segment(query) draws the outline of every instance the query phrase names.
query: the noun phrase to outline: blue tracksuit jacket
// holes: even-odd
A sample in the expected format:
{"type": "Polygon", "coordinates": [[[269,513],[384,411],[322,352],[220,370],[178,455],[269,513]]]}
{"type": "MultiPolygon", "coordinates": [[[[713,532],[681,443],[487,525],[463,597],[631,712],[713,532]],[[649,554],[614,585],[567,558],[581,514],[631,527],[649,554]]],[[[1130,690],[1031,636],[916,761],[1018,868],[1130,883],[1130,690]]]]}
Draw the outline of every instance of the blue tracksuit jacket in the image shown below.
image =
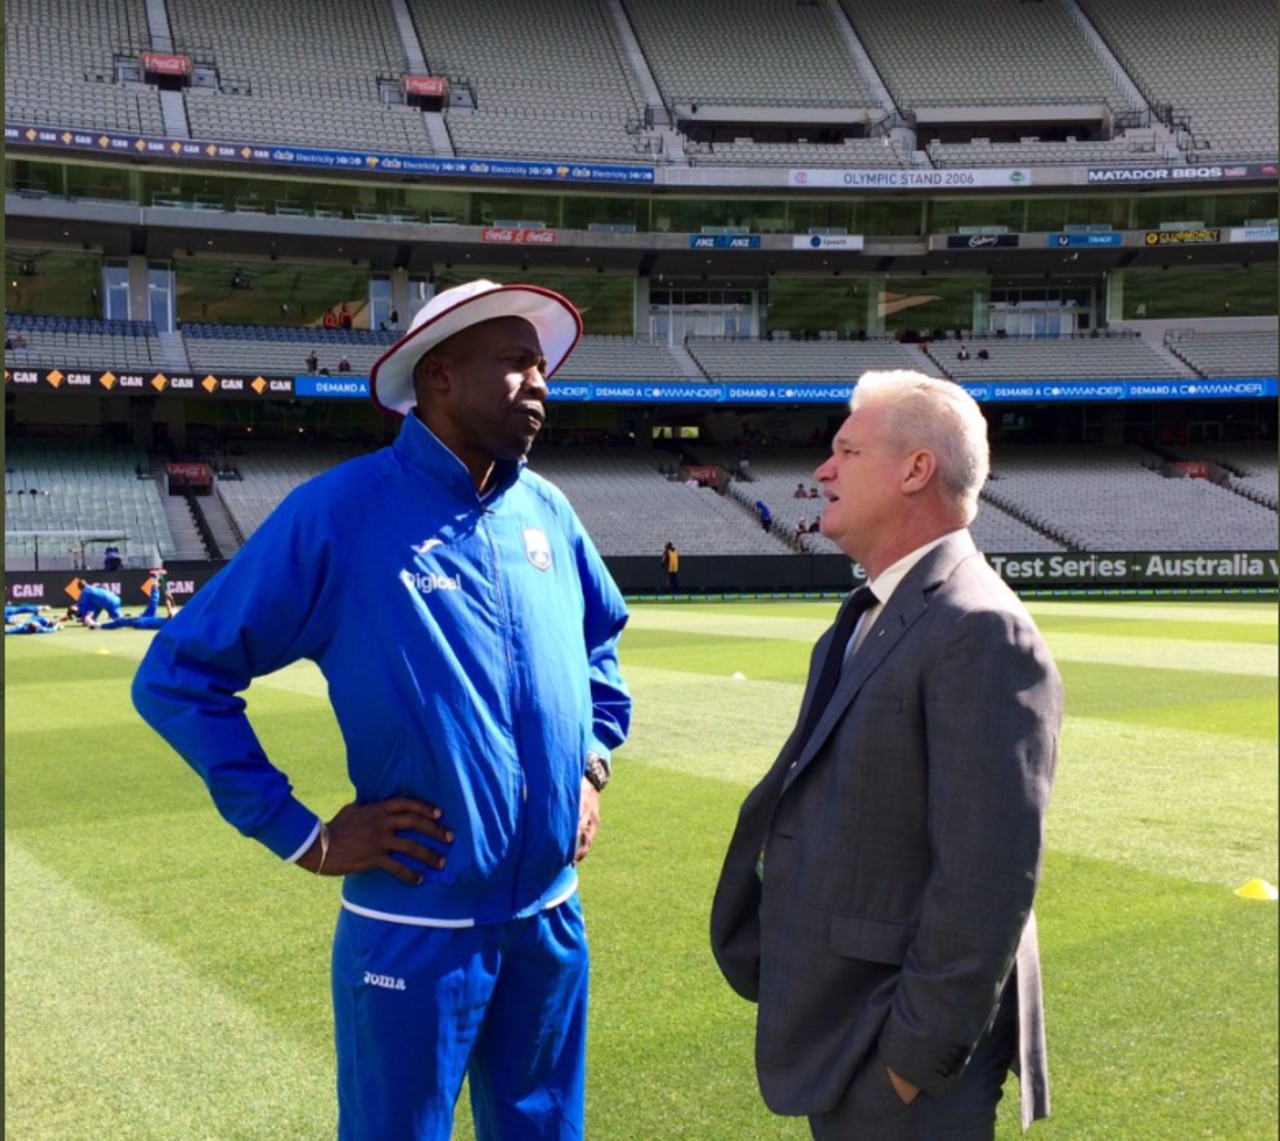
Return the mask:
{"type": "Polygon", "coordinates": [[[346,747],[348,773],[360,803],[406,794],[437,804],[455,837],[440,871],[414,864],[426,880],[415,888],[380,870],[346,877],[343,904],[373,917],[452,924],[496,922],[532,913],[572,892],[581,783],[588,749],[607,754],[625,740],[631,701],[617,670],[616,646],[627,617],[623,600],[571,506],[556,488],[518,463],[503,466],[493,491],[481,501],[464,466],[412,415],[393,446],[342,465],[292,492],[226,567],[158,631],[134,679],[133,698],[140,713],[202,775],[222,816],[286,860],[309,848],[318,828],[317,815],[298,801],[285,774],[266,758],[237,695],[255,678],[302,658],[314,659],[323,673],[346,747]]]}
{"type": "Polygon", "coordinates": [[[86,582],[75,605],[76,612],[81,619],[87,616],[95,617],[105,610],[111,618],[118,618],[121,613],[121,598],[113,592],[86,582]]]}

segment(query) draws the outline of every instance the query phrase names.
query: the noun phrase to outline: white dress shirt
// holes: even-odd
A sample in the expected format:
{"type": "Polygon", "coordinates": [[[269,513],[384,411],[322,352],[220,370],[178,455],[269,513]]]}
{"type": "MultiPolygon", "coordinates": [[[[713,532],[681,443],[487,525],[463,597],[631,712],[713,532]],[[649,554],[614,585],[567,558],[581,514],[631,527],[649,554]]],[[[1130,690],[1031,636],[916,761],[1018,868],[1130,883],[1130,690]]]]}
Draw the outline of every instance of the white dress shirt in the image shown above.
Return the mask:
{"type": "Polygon", "coordinates": [[[845,664],[860,645],[867,632],[878,619],[897,587],[915,565],[929,552],[956,532],[949,532],[915,549],[891,565],[868,583],[876,597],[876,604],[861,615],[845,652],[845,664]]]}

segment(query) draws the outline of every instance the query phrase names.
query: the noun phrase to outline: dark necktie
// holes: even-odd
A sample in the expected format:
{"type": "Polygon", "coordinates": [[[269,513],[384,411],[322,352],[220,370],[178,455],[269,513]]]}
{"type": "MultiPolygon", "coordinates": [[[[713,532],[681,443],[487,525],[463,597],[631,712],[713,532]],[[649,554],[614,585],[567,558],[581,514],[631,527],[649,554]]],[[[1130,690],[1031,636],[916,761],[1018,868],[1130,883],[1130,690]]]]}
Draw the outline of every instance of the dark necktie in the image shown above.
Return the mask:
{"type": "Polygon", "coordinates": [[[835,623],[834,629],[814,692],[802,738],[807,739],[825,709],[838,683],[845,661],[847,648],[859,618],[868,610],[876,605],[878,600],[869,586],[863,585],[852,592],[845,601],[835,623]]]}

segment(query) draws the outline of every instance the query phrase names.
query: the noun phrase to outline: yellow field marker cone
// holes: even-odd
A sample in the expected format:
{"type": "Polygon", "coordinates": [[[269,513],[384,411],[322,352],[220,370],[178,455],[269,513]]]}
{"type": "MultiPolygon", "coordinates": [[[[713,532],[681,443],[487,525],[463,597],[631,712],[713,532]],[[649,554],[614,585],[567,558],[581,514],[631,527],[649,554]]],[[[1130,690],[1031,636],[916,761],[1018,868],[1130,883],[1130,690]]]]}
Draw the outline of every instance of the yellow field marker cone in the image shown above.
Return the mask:
{"type": "Polygon", "coordinates": [[[110,651],[104,647],[101,647],[95,650],[95,655],[109,655],[110,651]]]}
{"type": "Polygon", "coordinates": [[[1276,887],[1264,880],[1258,878],[1254,878],[1235,890],[1234,894],[1243,898],[1267,901],[1275,901],[1280,895],[1276,887]]]}

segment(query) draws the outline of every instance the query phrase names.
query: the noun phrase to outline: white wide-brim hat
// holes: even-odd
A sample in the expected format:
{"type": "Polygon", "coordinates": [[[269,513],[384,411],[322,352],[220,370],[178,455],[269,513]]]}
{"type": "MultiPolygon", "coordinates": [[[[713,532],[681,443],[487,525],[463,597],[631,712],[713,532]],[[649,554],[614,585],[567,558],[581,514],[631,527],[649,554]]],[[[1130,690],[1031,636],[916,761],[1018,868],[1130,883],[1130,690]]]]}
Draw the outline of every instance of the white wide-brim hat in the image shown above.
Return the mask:
{"type": "Polygon", "coordinates": [[[521,317],[535,327],[547,364],[545,376],[552,376],[577,344],[582,332],[581,314],[566,298],[551,290],[529,284],[500,284],[481,279],[439,292],[415,314],[408,332],[374,363],[369,377],[373,401],[384,410],[407,415],[417,404],[412,374],[418,361],[429,349],[471,326],[500,317],[521,317]]]}

